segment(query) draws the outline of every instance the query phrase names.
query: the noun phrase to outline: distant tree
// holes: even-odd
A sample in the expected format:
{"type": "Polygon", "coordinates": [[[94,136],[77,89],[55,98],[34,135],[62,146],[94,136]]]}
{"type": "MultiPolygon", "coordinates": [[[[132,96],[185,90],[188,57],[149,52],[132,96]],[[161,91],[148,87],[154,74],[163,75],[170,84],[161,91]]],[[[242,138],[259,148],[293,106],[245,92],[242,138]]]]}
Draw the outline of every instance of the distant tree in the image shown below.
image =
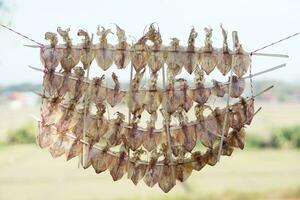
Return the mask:
{"type": "Polygon", "coordinates": [[[5,5],[3,0],[0,0],[0,11],[2,12],[3,11],[5,7],[3,6],[5,5]]]}

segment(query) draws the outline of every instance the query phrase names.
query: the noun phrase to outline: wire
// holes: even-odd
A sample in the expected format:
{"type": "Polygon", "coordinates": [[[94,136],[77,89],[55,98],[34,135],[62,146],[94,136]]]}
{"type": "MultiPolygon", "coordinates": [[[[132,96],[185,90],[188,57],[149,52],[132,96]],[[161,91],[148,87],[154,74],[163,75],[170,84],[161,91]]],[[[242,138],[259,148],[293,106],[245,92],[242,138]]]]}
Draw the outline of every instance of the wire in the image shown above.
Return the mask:
{"type": "Polygon", "coordinates": [[[14,30],[13,29],[6,26],[2,24],[0,24],[0,26],[1,26],[8,30],[17,34],[18,35],[19,35],[24,38],[33,42],[42,47],[45,45],[43,44],[38,42],[33,39],[29,38],[28,36],[24,35],[21,33],[14,30]]]}
{"type": "Polygon", "coordinates": [[[300,35],[300,32],[297,32],[297,33],[290,35],[277,41],[264,46],[251,52],[250,54],[252,54],[256,52],[260,51],[274,45],[289,39],[298,35],[300,35]]]}

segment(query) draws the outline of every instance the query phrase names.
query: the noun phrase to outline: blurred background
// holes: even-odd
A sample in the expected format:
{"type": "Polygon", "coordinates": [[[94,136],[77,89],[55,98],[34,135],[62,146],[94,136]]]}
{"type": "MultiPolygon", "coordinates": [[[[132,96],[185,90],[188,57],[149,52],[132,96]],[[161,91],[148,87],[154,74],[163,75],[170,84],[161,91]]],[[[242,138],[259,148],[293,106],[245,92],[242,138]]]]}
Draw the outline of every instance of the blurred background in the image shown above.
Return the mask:
{"type": "MultiPolygon", "coordinates": [[[[78,167],[78,159],[66,162],[64,158],[53,159],[47,151],[39,149],[35,143],[37,124],[31,116],[39,116],[40,99],[31,92],[41,90],[42,74],[28,68],[27,64],[41,68],[38,50],[26,48],[22,45],[31,43],[2,28],[0,32],[0,194],[0,200],[13,199],[29,200],[42,199],[83,199],[87,200],[102,199],[270,199],[300,199],[300,55],[300,37],[293,38],[263,51],[263,52],[288,54],[290,59],[253,56],[253,73],[287,62],[288,67],[254,78],[254,92],[258,92],[273,84],[275,88],[260,96],[256,101],[256,108],[262,106],[262,111],[258,113],[248,130],[245,151],[236,150],[231,157],[221,158],[221,162],[213,167],[206,166],[201,172],[194,172],[184,185],[179,183],[168,194],[164,194],[158,187],[148,188],[142,181],[136,186],[124,177],[121,181],[113,182],[108,172],[96,175],[92,169],[84,170],[78,167]]],[[[186,44],[189,32],[193,25],[198,32],[197,46],[202,46],[204,38],[203,27],[210,26],[214,29],[213,36],[214,46],[218,47],[222,46],[222,36],[219,28],[220,22],[229,32],[239,30],[240,41],[247,51],[252,51],[264,45],[299,31],[300,1],[261,1],[257,0],[245,1],[182,1],[176,0],[130,1],[68,1],[0,0],[0,23],[7,25],[43,43],[44,32],[50,31],[55,32],[57,26],[70,27],[74,43],[80,41],[76,34],[80,27],[95,33],[97,24],[114,29],[114,22],[126,30],[128,34],[137,38],[141,36],[146,25],[152,22],[158,22],[165,45],[169,43],[169,38],[176,36],[180,39],[182,45],[186,44]]],[[[129,68],[118,72],[123,85],[128,85],[129,68]]],[[[228,78],[214,72],[211,77],[223,82],[228,78]]],[[[91,76],[105,73],[94,64],[91,76]]],[[[108,76],[117,69],[113,67],[104,74],[108,76]]],[[[185,73],[181,73],[181,77],[194,80],[185,73]]],[[[115,38],[111,35],[111,43],[115,43],[115,38]]],[[[246,94],[250,92],[248,86],[246,94]]]]}

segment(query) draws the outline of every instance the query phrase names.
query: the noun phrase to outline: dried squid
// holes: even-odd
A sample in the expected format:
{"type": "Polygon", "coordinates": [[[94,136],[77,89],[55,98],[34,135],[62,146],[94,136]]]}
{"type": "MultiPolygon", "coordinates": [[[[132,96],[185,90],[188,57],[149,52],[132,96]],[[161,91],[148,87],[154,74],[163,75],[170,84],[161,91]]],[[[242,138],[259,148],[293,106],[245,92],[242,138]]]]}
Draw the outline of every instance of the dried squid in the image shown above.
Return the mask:
{"type": "Polygon", "coordinates": [[[41,48],[40,53],[40,58],[43,65],[47,73],[53,74],[53,73],[59,64],[63,56],[63,53],[61,49],[56,48],[57,46],[58,41],[56,33],[48,32],[46,33],[45,34],[45,38],[46,40],[50,40],[50,46],[45,46],[41,48]]]}
{"type": "Polygon", "coordinates": [[[244,128],[239,129],[241,130],[235,130],[235,129],[230,132],[226,140],[229,146],[242,149],[244,148],[245,142],[246,133],[244,128]]]}
{"type": "Polygon", "coordinates": [[[82,36],[84,37],[83,42],[80,46],[81,49],[80,54],[80,60],[83,65],[84,69],[88,69],[90,67],[93,60],[95,56],[95,53],[93,49],[92,48],[92,42],[90,37],[87,31],[80,29],[77,34],[78,36],[82,36]]]}
{"type": "Polygon", "coordinates": [[[118,43],[119,44],[115,45],[114,59],[114,62],[117,67],[117,68],[122,69],[126,67],[129,64],[130,60],[130,45],[127,43],[127,39],[125,35],[125,31],[118,26],[116,24],[117,29],[117,33],[116,34],[118,38],[118,43]]]}
{"type": "Polygon", "coordinates": [[[235,54],[233,55],[232,62],[234,73],[239,77],[241,77],[247,72],[250,65],[250,57],[244,50],[242,46],[239,42],[238,34],[237,31],[233,31],[232,33],[233,41],[235,49],[235,54]]]}
{"type": "Polygon", "coordinates": [[[57,31],[59,34],[63,39],[65,43],[65,47],[67,47],[63,49],[63,56],[61,60],[61,65],[63,70],[65,74],[70,73],[73,68],[79,63],[80,59],[80,49],[76,49],[72,44],[72,40],[69,36],[69,33],[70,29],[68,28],[64,30],[60,27],[59,28],[58,26],[57,31]]]}
{"type": "Polygon", "coordinates": [[[148,35],[148,39],[153,42],[153,45],[149,47],[151,51],[150,56],[148,60],[148,65],[152,72],[153,73],[155,73],[159,71],[163,66],[165,61],[164,56],[162,41],[162,40],[161,36],[158,29],[157,31],[152,23],[149,28],[149,30],[147,34],[148,35]]]}
{"type": "Polygon", "coordinates": [[[217,64],[217,55],[212,45],[212,39],[211,41],[212,33],[212,29],[210,28],[204,28],[205,34],[206,32],[205,39],[205,45],[202,49],[201,47],[201,52],[200,59],[201,67],[206,73],[208,75],[213,71],[217,64]]]}
{"type": "Polygon", "coordinates": [[[160,174],[159,176],[164,178],[159,178],[158,183],[159,187],[166,193],[168,192],[175,186],[176,182],[174,175],[176,174],[172,174],[172,166],[169,164],[171,163],[169,159],[165,157],[164,161],[163,159],[163,164],[160,168],[160,174]]]}
{"type": "Polygon", "coordinates": [[[140,155],[145,153],[146,152],[142,149],[139,149],[133,152],[133,156],[132,160],[129,165],[128,172],[128,176],[132,181],[135,185],[137,185],[139,181],[143,178],[146,172],[147,168],[147,164],[138,161],[142,160],[140,159],[140,155]]]}
{"type": "Polygon", "coordinates": [[[106,89],[107,88],[103,87],[103,81],[105,77],[103,74],[100,78],[98,77],[97,77],[92,80],[90,89],[91,101],[92,102],[96,105],[98,104],[102,104],[106,98],[106,89]]]}
{"type": "Polygon", "coordinates": [[[176,179],[182,182],[186,181],[187,179],[191,174],[193,170],[193,166],[192,161],[191,163],[189,159],[188,161],[190,162],[184,162],[186,161],[185,156],[185,151],[182,149],[180,149],[178,154],[179,154],[178,158],[176,160],[175,173],[176,179]]]}
{"type": "Polygon", "coordinates": [[[110,172],[111,175],[114,181],[116,181],[122,178],[125,173],[126,173],[127,169],[127,164],[126,159],[128,159],[127,155],[126,151],[127,152],[124,145],[122,145],[120,149],[118,157],[115,161],[114,165],[111,167],[110,172]]]}
{"type": "Polygon", "coordinates": [[[211,89],[204,86],[204,71],[199,69],[198,66],[195,71],[195,79],[196,84],[194,89],[191,89],[190,94],[191,92],[190,96],[192,96],[193,100],[194,101],[199,104],[205,104],[210,96],[211,94],[211,89]]]}
{"type": "Polygon", "coordinates": [[[57,136],[58,136],[55,128],[51,125],[46,125],[45,122],[41,121],[43,122],[39,122],[38,126],[38,130],[39,132],[37,138],[37,144],[42,148],[46,148],[53,144],[55,141],[57,136]]]}
{"type": "Polygon", "coordinates": [[[50,146],[49,151],[53,158],[56,158],[61,156],[65,154],[65,152],[69,150],[71,147],[75,139],[69,137],[63,134],[59,134],[55,139],[54,143],[50,146]]]}
{"type": "Polygon", "coordinates": [[[144,69],[141,71],[136,72],[136,73],[132,81],[130,91],[128,94],[127,99],[127,105],[128,107],[130,112],[134,115],[134,119],[140,118],[139,114],[140,115],[143,112],[144,108],[144,102],[145,92],[144,90],[140,90],[140,87],[141,81],[144,75],[145,69],[144,69]]]}
{"type": "Polygon", "coordinates": [[[114,73],[112,73],[112,78],[114,82],[115,85],[113,89],[111,88],[106,88],[106,99],[109,104],[113,107],[118,104],[121,103],[125,95],[125,94],[122,90],[121,92],[120,83],[116,74],[114,73]]]}
{"type": "Polygon", "coordinates": [[[154,150],[158,145],[161,141],[160,137],[162,135],[159,133],[154,132],[155,128],[155,123],[157,119],[157,113],[156,111],[151,114],[150,119],[151,120],[147,121],[147,128],[143,135],[143,146],[146,150],[150,152],[154,150]],[[158,142],[158,143],[156,142],[157,140],[158,142]]]}
{"type": "Polygon", "coordinates": [[[189,152],[191,152],[194,148],[196,144],[196,136],[195,127],[193,126],[188,125],[188,120],[187,115],[183,108],[184,107],[179,107],[177,111],[174,114],[175,118],[176,117],[179,122],[180,128],[173,131],[172,132],[176,137],[174,142],[171,143],[174,144],[178,144],[182,145],[185,150],[189,152]]]}
{"type": "Polygon", "coordinates": [[[230,96],[234,98],[237,98],[241,96],[244,91],[245,85],[245,80],[242,78],[238,78],[238,77],[234,75],[232,76],[231,89],[230,96]]]}
{"type": "Polygon", "coordinates": [[[138,128],[138,127],[137,123],[132,123],[132,126],[130,127],[124,127],[121,134],[125,136],[127,140],[127,144],[130,149],[134,151],[138,149],[141,145],[143,141],[143,135],[144,135],[142,130],[138,128]]]}
{"type": "Polygon", "coordinates": [[[101,150],[94,148],[93,153],[92,151],[91,163],[96,173],[100,173],[105,171],[110,168],[115,165],[116,159],[115,155],[112,155],[109,151],[109,149],[107,145],[103,150],[101,150]]]}
{"type": "Polygon", "coordinates": [[[65,153],[66,155],[67,161],[73,158],[78,156],[82,153],[83,149],[83,145],[82,142],[81,142],[79,137],[75,139],[69,148],[70,149],[66,149],[65,153]]]}
{"type": "Polygon", "coordinates": [[[188,45],[186,51],[184,62],[184,66],[188,73],[191,75],[198,63],[198,57],[196,52],[195,41],[195,40],[198,35],[198,34],[193,27],[190,33],[188,40],[188,45]]]}
{"type": "Polygon", "coordinates": [[[204,159],[202,153],[201,155],[201,151],[196,151],[192,153],[191,158],[192,166],[194,170],[199,171],[206,165],[206,163],[204,159]]]}
{"type": "Polygon", "coordinates": [[[179,45],[179,39],[175,38],[171,38],[170,48],[169,46],[166,50],[168,52],[166,56],[166,61],[165,61],[168,67],[167,70],[170,75],[170,76],[174,77],[180,73],[182,68],[184,64],[184,58],[183,53],[184,49],[183,47],[179,45]]]}
{"type": "Polygon", "coordinates": [[[107,35],[110,33],[112,33],[110,29],[108,29],[106,30],[102,25],[100,30],[100,26],[98,26],[97,34],[99,37],[100,43],[96,45],[96,61],[99,67],[100,66],[103,70],[107,70],[113,63],[114,56],[114,52],[113,45],[108,43],[107,40],[107,35]]]}
{"type": "Polygon", "coordinates": [[[218,69],[222,74],[224,76],[231,70],[232,62],[232,51],[228,48],[227,37],[227,31],[221,26],[223,38],[223,46],[221,50],[219,52],[218,58],[218,62],[217,67],[218,69]]]}
{"type": "Polygon", "coordinates": [[[108,143],[110,146],[114,146],[120,144],[121,142],[121,133],[122,127],[121,125],[123,124],[125,117],[122,113],[118,112],[117,113],[117,117],[116,119],[112,119],[109,124],[108,127],[107,134],[106,132],[108,139],[108,143]]]}
{"type": "Polygon", "coordinates": [[[151,152],[151,157],[145,174],[144,179],[143,179],[147,186],[152,187],[158,182],[161,177],[161,166],[156,164],[158,164],[158,161],[157,161],[161,154],[162,153],[157,152],[156,149],[155,150],[151,152]]]}
{"type": "Polygon", "coordinates": [[[137,41],[138,42],[134,44],[131,49],[131,62],[136,72],[138,72],[145,68],[145,67],[147,64],[150,54],[148,45],[146,43],[148,39],[147,35],[145,35],[137,41]]]}
{"type": "Polygon", "coordinates": [[[157,111],[161,103],[162,99],[162,93],[161,89],[157,86],[157,73],[151,73],[150,79],[149,81],[149,85],[145,95],[144,101],[145,109],[149,114],[151,114],[157,111]]]}

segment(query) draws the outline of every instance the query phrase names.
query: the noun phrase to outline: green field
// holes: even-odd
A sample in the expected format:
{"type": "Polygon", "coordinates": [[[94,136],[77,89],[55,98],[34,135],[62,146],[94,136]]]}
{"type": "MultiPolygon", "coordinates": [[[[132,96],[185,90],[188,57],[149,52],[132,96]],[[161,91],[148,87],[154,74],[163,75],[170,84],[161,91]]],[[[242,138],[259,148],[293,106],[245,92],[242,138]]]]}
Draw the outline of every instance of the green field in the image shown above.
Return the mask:
{"type": "Polygon", "coordinates": [[[107,171],[101,174],[95,174],[92,168],[85,170],[77,168],[78,159],[74,159],[68,162],[63,158],[53,159],[46,150],[42,150],[34,145],[21,145],[15,146],[2,147],[0,150],[0,200],[12,200],[17,199],[27,200],[82,199],[88,200],[97,199],[201,199],[300,199],[300,151],[292,150],[281,151],[277,150],[266,150],[260,151],[252,150],[236,151],[230,159],[225,157],[214,167],[205,167],[201,172],[194,172],[185,185],[178,183],[172,191],[166,195],[156,186],[153,188],[148,188],[142,181],[136,187],[131,181],[124,178],[121,181],[113,182],[107,171]]]}

